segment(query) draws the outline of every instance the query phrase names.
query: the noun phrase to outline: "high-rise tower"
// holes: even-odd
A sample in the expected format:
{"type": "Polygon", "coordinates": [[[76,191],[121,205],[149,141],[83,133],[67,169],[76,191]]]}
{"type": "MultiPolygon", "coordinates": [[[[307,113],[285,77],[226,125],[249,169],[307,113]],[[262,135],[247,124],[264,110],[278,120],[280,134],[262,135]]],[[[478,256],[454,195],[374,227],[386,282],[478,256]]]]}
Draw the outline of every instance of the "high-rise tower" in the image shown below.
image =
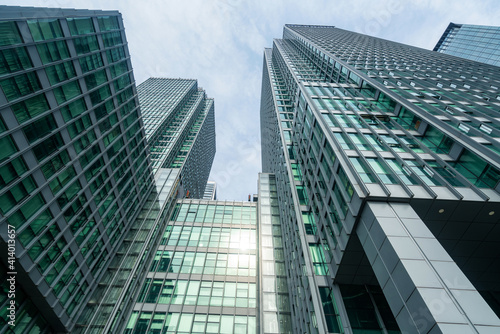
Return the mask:
{"type": "MultiPolygon", "coordinates": [[[[139,295],[143,285],[148,289],[155,270],[150,265],[155,254],[162,254],[164,250],[174,250],[169,247],[165,248],[165,240],[170,234],[173,224],[170,220],[178,219],[173,207],[181,206],[175,199],[190,198],[202,198],[215,154],[214,100],[206,97],[205,91],[198,87],[195,79],[180,79],[150,78],[137,87],[149,153],[155,175],[155,190],[151,193],[117,251],[117,255],[104,275],[99,285],[77,323],[74,333],[98,333],[121,332],[127,322],[127,327],[135,328],[138,313],[133,310],[146,311],[157,303],[161,305],[157,309],[163,312],[170,302],[163,298],[158,300],[151,298],[144,299],[144,295],[139,295]]],[[[150,330],[161,328],[177,328],[175,321],[158,324],[159,319],[165,320],[167,313],[162,314],[158,313],[150,330]]],[[[159,288],[170,291],[173,280],[162,281],[154,280],[151,294],[159,288]]],[[[145,319],[137,324],[136,333],[149,328],[148,311],[139,316],[145,319]]],[[[176,305],[170,309],[178,313],[173,317],[178,317],[184,298],[174,299],[176,305]]],[[[175,289],[182,289],[190,277],[181,274],[181,281],[175,289]]],[[[180,222],[176,225],[188,225],[184,231],[191,230],[193,222],[189,213],[187,223],[180,222]]],[[[181,321],[186,322],[194,314],[194,310],[184,312],[181,321]]],[[[169,262],[173,253],[166,251],[163,262],[169,262]]],[[[191,261],[194,253],[188,251],[185,261],[191,261]]],[[[176,252],[181,261],[183,252],[176,252]]],[[[207,203],[203,202],[200,206],[206,209],[207,203]]],[[[186,323],[184,328],[193,325],[186,323]]],[[[191,205],[193,210],[199,206],[191,205]]],[[[175,293],[182,290],[171,290],[175,293]]]]}
{"type": "MultiPolygon", "coordinates": [[[[181,197],[202,198],[215,153],[214,104],[194,80],[151,78],[142,84],[137,95],[121,15],[116,11],[98,11],[40,8],[2,7],[0,13],[0,143],[0,212],[2,261],[0,274],[2,289],[6,294],[0,302],[3,311],[15,301],[15,332],[112,332],[133,302],[131,298],[144,279],[149,256],[157,247],[176,198],[181,197]],[[6,297],[14,285],[16,297],[6,297]],[[144,119],[139,108],[139,101],[143,105],[144,119]],[[14,275],[15,285],[6,281],[14,275]]],[[[8,330],[10,324],[2,322],[0,331],[8,330]]]]}
{"type": "Polygon", "coordinates": [[[421,333],[494,332],[500,330],[497,278],[499,274],[500,210],[500,117],[498,100],[500,79],[500,68],[347,31],[333,27],[285,25],[282,39],[274,40],[272,49],[265,49],[261,105],[261,127],[263,171],[275,174],[294,332],[321,333],[396,332],[421,333]]]}
{"type": "Polygon", "coordinates": [[[500,27],[475,25],[461,24],[450,23],[433,50],[439,52],[481,62],[492,65],[500,66],[500,48],[498,47],[500,43],[500,27]]]}
{"type": "Polygon", "coordinates": [[[216,151],[215,130],[214,100],[207,97],[205,91],[197,86],[197,80],[189,79],[150,78],[138,86],[138,94],[144,121],[147,140],[150,147],[154,173],[160,168],[181,168],[181,192],[191,198],[202,198],[216,151]]]}
{"type": "MultiPolygon", "coordinates": [[[[1,248],[4,261],[9,237],[6,233],[8,223],[15,231],[15,269],[2,264],[1,283],[5,284],[6,272],[16,272],[16,332],[43,330],[62,332],[71,330],[82,307],[95,289],[99,280],[154,186],[143,126],[138,108],[139,104],[121,15],[116,11],[71,10],[42,8],[2,7],[0,11],[0,147],[0,174],[1,248]]],[[[2,311],[9,301],[2,298],[2,311]]]]}

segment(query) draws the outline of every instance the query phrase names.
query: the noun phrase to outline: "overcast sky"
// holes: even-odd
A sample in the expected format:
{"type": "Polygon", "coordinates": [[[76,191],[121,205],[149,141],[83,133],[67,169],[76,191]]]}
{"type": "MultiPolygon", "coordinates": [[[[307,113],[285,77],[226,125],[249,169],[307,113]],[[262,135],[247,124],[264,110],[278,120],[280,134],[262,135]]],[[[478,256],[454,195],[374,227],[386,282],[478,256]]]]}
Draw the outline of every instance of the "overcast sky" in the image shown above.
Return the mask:
{"type": "Polygon", "coordinates": [[[487,1],[475,0],[417,0],[407,1],[389,0],[385,1],[363,0],[338,1],[334,0],[315,1],[311,0],[280,1],[266,0],[155,0],[87,0],[83,1],[59,0],[0,0],[0,4],[67,8],[116,9],[122,13],[137,85],[150,77],[194,78],[215,101],[217,150],[210,178],[218,183],[218,199],[245,200],[257,190],[257,173],[261,171],[259,118],[263,52],[264,47],[272,47],[272,38],[281,38],[283,25],[287,23],[319,25],[332,25],[349,30],[429,49],[433,48],[449,22],[500,26],[500,3],[496,0],[487,1]]]}

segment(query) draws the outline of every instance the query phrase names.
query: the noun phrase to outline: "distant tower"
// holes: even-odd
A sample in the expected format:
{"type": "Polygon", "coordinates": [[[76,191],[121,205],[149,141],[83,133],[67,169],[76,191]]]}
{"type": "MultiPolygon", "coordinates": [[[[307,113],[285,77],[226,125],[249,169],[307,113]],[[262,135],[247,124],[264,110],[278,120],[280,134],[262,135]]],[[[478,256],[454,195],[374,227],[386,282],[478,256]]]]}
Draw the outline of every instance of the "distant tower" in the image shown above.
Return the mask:
{"type": "MultiPolygon", "coordinates": [[[[500,68],[332,27],[285,25],[282,39],[274,39],[272,49],[265,49],[261,103],[261,129],[263,172],[275,174],[279,206],[285,263],[292,310],[291,316],[294,333],[332,333],[374,331],[419,333],[468,331],[473,328],[480,333],[486,325],[492,331],[500,331],[500,321],[494,311],[499,312],[499,251],[492,248],[500,242],[499,224],[500,204],[500,123],[499,100],[500,68]]],[[[275,333],[279,326],[269,324],[268,333],[275,333]]]]}
{"type": "Polygon", "coordinates": [[[500,27],[475,25],[461,24],[450,23],[434,48],[435,51],[455,56],[492,65],[500,66],[500,27]]]}
{"type": "Polygon", "coordinates": [[[202,198],[216,151],[215,130],[214,100],[207,97],[204,90],[198,87],[196,80],[188,79],[150,78],[138,86],[138,92],[147,140],[150,147],[154,173],[160,168],[181,168],[181,178],[184,194],[189,192],[189,198],[202,198]]]}

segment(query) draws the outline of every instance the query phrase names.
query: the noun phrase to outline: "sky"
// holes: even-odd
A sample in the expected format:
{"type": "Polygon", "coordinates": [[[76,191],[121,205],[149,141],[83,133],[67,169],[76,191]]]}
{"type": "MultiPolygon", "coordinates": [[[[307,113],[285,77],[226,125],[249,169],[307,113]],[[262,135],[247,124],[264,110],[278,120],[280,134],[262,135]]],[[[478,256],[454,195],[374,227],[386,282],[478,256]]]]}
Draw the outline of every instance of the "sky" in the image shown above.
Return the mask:
{"type": "Polygon", "coordinates": [[[217,153],[212,168],[210,179],[216,181],[218,200],[247,200],[248,196],[257,192],[257,177],[261,169],[260,136],[260,98],[264,47],[272,47],[272,38],[281,38],[284,24],[332,25],[344,29],[428,49],[432,49],[450,22],[500,26],[500,3],[496,0],[463,0],[459,1],[443,0],[292,0],[181,0],[0,0],[0,4],[45,7],[119,10],[122,14],[136,82],[138,85],[150,77],[185,78],[197,79],[199,86],[205,89],[208,96],[215,99],[217,153]]]}

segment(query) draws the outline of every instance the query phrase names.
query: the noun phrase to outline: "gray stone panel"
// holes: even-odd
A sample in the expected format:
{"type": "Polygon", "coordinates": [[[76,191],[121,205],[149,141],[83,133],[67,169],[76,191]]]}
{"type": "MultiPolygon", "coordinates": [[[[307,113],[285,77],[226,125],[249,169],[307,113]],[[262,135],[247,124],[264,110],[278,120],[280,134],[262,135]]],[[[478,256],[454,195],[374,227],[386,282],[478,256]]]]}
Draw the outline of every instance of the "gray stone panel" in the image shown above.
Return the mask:
{"type": "Polygon", "coordinates": [[[500,322],[498,318],[443,247],[413,210],[409,204],[368,202],[356,230],[365,252],[392,311],[402,331],[410,333],[474,333],[473,329],[480,333],[500,332],[500,322]],[[370,227],[366,222],[372,222],[370,227]]]}

